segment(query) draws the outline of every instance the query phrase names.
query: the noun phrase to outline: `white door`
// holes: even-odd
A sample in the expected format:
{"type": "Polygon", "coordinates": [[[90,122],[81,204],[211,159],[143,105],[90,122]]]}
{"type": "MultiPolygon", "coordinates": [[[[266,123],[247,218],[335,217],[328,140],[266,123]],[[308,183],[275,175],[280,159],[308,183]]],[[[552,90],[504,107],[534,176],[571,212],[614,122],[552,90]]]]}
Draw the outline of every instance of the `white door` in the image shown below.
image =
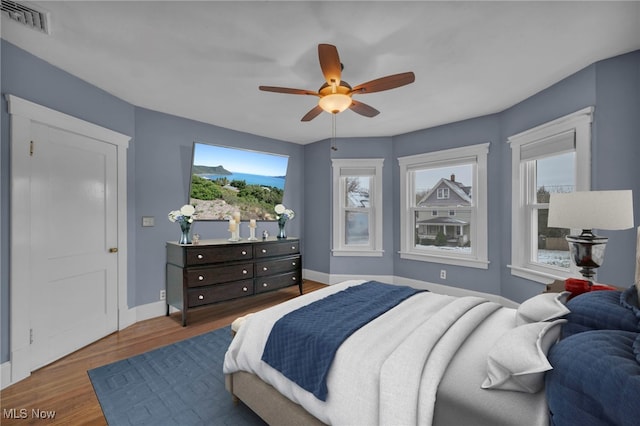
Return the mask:
{"type": "Polygon", "coordinates": [[[31,370],[36,369],[78,349],[114,331],[118,328],[117,225],[117,149],[115,145],[45,125],[32,122],[31,188],[30,199],[31,208],[30,247],[31,256],[30,287],[31,370]]]}

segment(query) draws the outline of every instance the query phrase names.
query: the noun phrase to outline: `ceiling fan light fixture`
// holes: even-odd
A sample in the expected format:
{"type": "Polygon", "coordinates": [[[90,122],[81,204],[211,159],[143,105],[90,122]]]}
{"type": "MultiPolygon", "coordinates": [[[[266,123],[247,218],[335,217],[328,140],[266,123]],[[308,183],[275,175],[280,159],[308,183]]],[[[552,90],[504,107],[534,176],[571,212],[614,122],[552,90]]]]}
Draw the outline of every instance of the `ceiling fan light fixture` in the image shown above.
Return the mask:
{"type": "Polygon", "coordinates": [[[320,98],[318,103],[321,108],[325,111],[329,113],[336,114],[342,112],[351,106],[352,100],[350,96],[345,94],[339,93],[332,93],[324,96],[320,98]]]}
{"type": "Polygon", "coordinates": [[[383,77],[360,84],[352,88],[348,83],[341,79],[341,74],[343,67],[335,46],[326,44],[318,44],[318,53],[320,65],[325,81],[317,92],[307,90],[283,87],[267,86],[259,86],[259,90],[279,93],[319,96],[318,104],[302,117],[301,122],[307,122],[312,120],[324,111],[334,115],[342,112],[348,108],[352,111],[365,117],[373,117],[379,114],[378,110],[364,103],[352,99],[352,94],[364,94],[385,91],[415,82],[415,76],[413,72],[407,72],[383,77]]]}

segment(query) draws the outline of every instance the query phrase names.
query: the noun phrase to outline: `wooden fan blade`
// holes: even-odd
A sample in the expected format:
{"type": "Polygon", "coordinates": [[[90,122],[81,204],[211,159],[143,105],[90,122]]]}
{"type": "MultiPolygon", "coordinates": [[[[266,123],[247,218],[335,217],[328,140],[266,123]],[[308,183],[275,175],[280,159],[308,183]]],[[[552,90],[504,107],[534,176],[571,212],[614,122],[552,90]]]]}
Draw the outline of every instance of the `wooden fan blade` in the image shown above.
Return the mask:
{"type": "Polygon", "coordinates": [[[311,95],[320,96],[317,92],[312,91],[303,89],[287,88],[282,87],[266,86],[259,86],[259,90],[279,93],[292,94],[307,95],[311,95]]]}
{"type": "Polygon", "coordinates": [[[316,117],[323,111],[321,107],[318,104],[317,106],[310,110],[306,115],[302,117],[301,121],[305,122],[310,121],[316,117]]]}
{"type": "Polygon", "coordinates": [[[361,102],[355,101],[357,100],[352,100],[352,104],[349,108],[353,111],[361,115],[368,117],[373,117],[379,114],[379,111],[372,107],[368,105],[361,102]]]}
{"type": "Polygon", "coordinates": [[[341,80],[341,72],[342,66],[339,57],[337,49],[334,45],[324,44],[318,44],[318,51],[320,66],[326,81],[330,85],[335,82],[336,85],[339,85],[341,80]]]}
{"type": "Polygon", "coordinates": [[[362,94],[378,92],[392,89],[412,83],[415,81],[415,76],[413,72],[402,73],[388,76],[377,79],[358,85],[353,88],[352,93],[360,93],[362,94]]]}

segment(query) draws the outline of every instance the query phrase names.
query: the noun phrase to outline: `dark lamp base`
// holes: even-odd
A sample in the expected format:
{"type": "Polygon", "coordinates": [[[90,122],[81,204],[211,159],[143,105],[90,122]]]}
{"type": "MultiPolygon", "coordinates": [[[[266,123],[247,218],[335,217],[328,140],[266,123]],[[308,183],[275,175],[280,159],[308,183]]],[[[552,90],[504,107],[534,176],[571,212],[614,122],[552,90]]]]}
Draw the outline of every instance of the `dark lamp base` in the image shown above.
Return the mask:
{"type": "Polygon", "coordinates": [[[583,230],[582,234],[578,236],[567,236],[565,237],[569,245],[571,257],[576,266],[581,268],[579,272],[589,281],[593,281],[595,276],[595,269],[601,266],[603,262],[605,249],[608,238],[594,235],[591,230],[583,230]]]}

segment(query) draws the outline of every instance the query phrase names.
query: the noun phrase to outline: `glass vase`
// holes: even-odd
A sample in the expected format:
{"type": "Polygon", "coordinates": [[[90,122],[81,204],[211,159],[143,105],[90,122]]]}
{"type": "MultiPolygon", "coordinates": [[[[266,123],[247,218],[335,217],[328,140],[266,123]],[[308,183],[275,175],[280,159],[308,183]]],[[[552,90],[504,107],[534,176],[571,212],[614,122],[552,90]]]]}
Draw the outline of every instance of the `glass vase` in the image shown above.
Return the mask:
{"type": "Polygon", "coordinates": [[[181,232],[180,241],[179,239],[179,244],[191,244],[192,242],[190,230],[191,226],[191,223],[184,221],[186,222],[180,222],[181,232]]]}
{"type": "Polygon", "coordinates": [[[286,221],[278,221],[279,232],[278,233],[277,238],[279,239],[283,239],[287,238],[286,236],[285,227],[286,221]]]}

